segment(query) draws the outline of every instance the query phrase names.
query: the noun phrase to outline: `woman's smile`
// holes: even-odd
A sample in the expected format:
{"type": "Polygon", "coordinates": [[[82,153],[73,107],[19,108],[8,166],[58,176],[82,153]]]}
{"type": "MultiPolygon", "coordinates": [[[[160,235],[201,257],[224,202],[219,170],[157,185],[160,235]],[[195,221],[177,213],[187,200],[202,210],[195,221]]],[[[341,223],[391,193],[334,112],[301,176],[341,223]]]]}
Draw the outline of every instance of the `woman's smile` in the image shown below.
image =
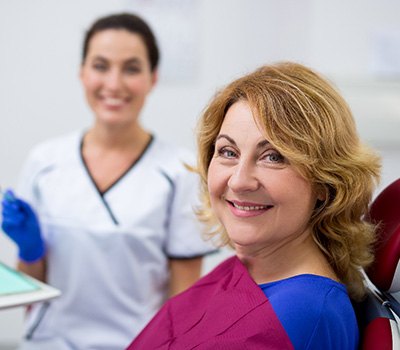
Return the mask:
{"type": "Polygon", "coordinates": [[[99,99],[102,103],[106,109],[110,109],[115,110],[122,108],[130,102],[131,98],[127,97],[117,96],[106,96],[99,94],[99,99]]]}
{"type": "Polygon", "coordinates": [[[226,199],[226,201],[228,204],[231,210],[232,214],[239,217],[249,217],[258,216],[264,214],[265,212],[273,207],[272,205],[265,205],[256,203],[248,202],[243,202],[234,200],[230,200],[226,199]]]}

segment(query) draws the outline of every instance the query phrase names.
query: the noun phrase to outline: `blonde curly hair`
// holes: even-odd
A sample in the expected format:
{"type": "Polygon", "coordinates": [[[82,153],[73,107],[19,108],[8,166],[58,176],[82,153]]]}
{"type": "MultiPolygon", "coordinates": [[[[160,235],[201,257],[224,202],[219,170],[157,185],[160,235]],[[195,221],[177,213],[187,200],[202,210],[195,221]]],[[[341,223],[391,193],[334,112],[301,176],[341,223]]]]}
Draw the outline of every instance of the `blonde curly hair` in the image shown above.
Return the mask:
{"type": "Polygon", "coordinates": [[[240,100],[245,100],[250,106],[257,123],[262,127],[266,138],[313,187],[316,192],[325,194],[325,200],[318,202],[310,220],[314,240],[326,256],[330,264],[342,282],[347,286],[350,296],[355,300],[361,299],[365,292],[363,276],[361,270],[373,261],[372,249],[375,227],[363,220],[380,174],[380,157],[360,142],[352,114],[346,102],[328,81],[312,70],[298,63],[284,62],[264,66],[249,74],[234,81],[217,93],[203,113],[198,126],[198,161],[197,170],[201,178],[201,188],[202,206],[197,212],[198,217],[207,224],[209,237],[219,237],[221,246],[230,244],[229,237],[211,209],[207,180],[208,168],[214,153],[214,144],[227,111],[231,105],[240,100]]]}

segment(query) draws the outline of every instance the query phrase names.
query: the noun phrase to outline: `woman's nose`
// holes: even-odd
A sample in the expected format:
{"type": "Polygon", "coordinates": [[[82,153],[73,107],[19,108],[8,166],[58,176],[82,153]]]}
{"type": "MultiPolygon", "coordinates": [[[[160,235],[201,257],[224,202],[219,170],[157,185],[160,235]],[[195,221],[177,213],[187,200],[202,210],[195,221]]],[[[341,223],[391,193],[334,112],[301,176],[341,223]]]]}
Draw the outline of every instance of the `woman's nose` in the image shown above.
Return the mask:
{"type": "Polygon", "coordinates": [[[113,90],[117,90],[121,88],[122,84],[122,76],[119,71],[113,70],[115,71],[110,71],[109,74],[107,74],[105,81],[105,85],[108,89],[113,90]]]}
{"type": "Polygon", "coordinates": [[[238,164],[232,168],[233,171],[228,181],[228,185],[231,190],[238,193],[243,192],[256,191],[259,187],[259,182],[257,178],[255,169],[252,165],[244,162],[238,164]]]}

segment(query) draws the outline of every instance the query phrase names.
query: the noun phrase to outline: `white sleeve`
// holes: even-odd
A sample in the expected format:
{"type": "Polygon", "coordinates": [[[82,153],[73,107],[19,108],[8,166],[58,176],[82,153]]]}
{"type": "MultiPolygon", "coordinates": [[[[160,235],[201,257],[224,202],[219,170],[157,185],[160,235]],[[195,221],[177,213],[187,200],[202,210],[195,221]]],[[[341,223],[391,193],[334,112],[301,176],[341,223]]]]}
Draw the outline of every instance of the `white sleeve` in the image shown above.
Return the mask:
{"type": "Polygon", "coordinates": [[[167,255],[174,258],[189,258],[203,255],[217,250],[212,244],[204,239],[204,228],[197,218],[194,211],[199,204],[199,179],[198,175],[189,171],[182,166],[183,170],[179,174],[174,180],[174,195],[170,209],[170,214],[167,243],[166,247],[167,255]]]}
{"type": "Polygon", "coordinates": [[[36,146],[30,151],[19,176],[16,190],[16,194],[37,209],[40,204],[41,197],[38,185],[38,182],[41,176],[54,168],[55,164],[53,155],[51,150],[54,149],[54,144],[48,141],[46,141],[36,146]]]}
{"type": "Polygon", "coordinates": [[[29,154],[24,164],[21,172],[19,176],[16,190],[16,194],[30,204],[35,207],[37,206],[38,197],[35,188],[35,180],[40,172],[41,165],[35,150],[29,154]]]}

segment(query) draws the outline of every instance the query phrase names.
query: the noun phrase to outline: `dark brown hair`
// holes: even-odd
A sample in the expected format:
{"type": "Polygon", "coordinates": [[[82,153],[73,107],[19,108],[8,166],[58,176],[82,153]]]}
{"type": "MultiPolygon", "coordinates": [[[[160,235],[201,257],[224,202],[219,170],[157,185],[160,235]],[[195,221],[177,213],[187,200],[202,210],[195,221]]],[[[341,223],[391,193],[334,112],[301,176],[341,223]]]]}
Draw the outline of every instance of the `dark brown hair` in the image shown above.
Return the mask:
{"type": "Polygon", "coordinates": [[[90,41],[95,34],[101,31],[109,29],[117,29],[124,30],[139,35],[142,39],[147,49],[148,57],[151,69],[153,71],[157,68],[160,55],[156,39],[150,27],[143,19],[136,15],[129,13],[122,13],[120,14],[115,14],[97,19],[92,25],[86,33],[84,40],[82,54],[82,63],[85,61],[89,47],[90,41]]]}

